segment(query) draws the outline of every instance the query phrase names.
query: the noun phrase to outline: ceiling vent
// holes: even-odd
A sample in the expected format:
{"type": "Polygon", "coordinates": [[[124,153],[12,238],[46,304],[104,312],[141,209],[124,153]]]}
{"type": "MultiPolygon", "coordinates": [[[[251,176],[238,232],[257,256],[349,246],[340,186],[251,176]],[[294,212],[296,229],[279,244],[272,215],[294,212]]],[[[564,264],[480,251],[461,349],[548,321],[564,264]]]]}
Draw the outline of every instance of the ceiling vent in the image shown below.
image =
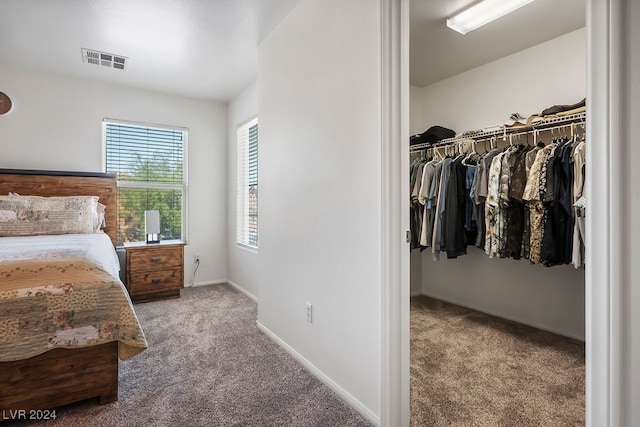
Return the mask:
{"type": "Polygon", "coordinates": [[[124,70],[127,62],[128,58],[120,55],[116,55],[104,52],[82,48],[83,61],[89,64],[105,66],[106,67],[124,70]]]}

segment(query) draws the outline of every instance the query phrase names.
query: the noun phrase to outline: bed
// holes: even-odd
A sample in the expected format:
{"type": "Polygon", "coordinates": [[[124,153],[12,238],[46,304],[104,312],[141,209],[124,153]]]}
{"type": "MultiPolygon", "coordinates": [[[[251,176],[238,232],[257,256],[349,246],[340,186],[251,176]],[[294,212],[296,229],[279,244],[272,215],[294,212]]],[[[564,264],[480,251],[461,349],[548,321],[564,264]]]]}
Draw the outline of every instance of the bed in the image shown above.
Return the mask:
{"type": "Polygon", "coordinates": [[[0,169],[0,195],[15,197],[4,201],[5,210],[0,210],[0,222],[15,214],[6,206],[23,203],[51,203],[51,197],[84,196],[71,198],[86,202],[88,196],[104,205],[104,232],[75,233],[47,235],[46,231],[36,236],[11,236],[0,226],[0,345],[0,411],[33,410],[46,410],[74,402],[97,397],[102,405],[118,399],[118,359],[126,360],[144,350],[147,344],[125,288],[118,278],[119,264],[114,250],[116,198],[115,176],[107,174],[12,170],[0,169]],[[45,196],[43,200],[28,196],[45,196]]]}

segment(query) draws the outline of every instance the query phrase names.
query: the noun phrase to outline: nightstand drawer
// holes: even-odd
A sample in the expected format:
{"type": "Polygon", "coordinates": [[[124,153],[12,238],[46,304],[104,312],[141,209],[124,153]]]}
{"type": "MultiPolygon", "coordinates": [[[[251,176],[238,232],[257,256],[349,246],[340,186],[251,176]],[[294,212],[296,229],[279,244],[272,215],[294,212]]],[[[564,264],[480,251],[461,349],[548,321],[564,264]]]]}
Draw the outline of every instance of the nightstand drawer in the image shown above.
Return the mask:
{"type": "Polygon", "coordinates": [[[171,248],[163,247],[158,247],[156,248],[146,248],[143,250],[135,250],[131,251],[129,261],[134,265],[136,270],[145,269],[168,268],[182,266],[182,247],[171,248]]]}
{"type": "Polygon", "coordinates": [[[179,288],[183,286],[183,273],[181,269],[176,268],[174,269],[167,269],[152,271],[146,271],[132,272],[130,276],[130,283],[128,283],[131,295],[139,292],[146,292],[156,290],[162,290],[170,288],[179,288]]]}

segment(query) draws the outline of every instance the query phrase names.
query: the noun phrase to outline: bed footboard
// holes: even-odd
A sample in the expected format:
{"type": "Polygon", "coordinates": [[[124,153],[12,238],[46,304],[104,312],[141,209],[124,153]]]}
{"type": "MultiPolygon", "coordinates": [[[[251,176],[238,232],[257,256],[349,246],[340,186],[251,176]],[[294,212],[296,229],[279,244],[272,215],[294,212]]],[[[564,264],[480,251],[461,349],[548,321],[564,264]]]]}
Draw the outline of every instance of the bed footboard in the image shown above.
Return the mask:
{"type": "Polygon", "coordinates": [[[118,342],[110,342],[105,344],[75,349],[54,349],[43,354],[27,359],[0,363],[0,413],[19,410],[45,410],[91,398],[98,397],[101,405],[118,400],[118,342]]]}

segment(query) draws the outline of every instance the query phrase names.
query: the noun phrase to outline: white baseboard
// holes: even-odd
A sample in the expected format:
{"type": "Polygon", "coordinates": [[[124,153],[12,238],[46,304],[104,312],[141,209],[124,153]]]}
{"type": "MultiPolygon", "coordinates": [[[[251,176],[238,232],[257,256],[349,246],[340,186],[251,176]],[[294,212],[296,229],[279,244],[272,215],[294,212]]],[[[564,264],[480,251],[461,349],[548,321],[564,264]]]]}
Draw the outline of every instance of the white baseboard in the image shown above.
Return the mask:
{"type": "Polygon", "coordinates": [[[340,386],[310,362],[261,323],[257,321],[257,327],[299,362],[317,378],[331,389],[364,417],[376,426],[380,426],[380,419],[367,407],[340,386]]]}
{"type": "Polygon", "coordinates": [[[220,280],[208,281],[201,282],[197,282],[192,286],[189,284],[185,284],[185,287],[197,287],[213,285],[228,284],[237,290],[241,292],[251,299],[256,302],[258,301],[257,297],[239,285],[232,281],[227,279],[220,280]]]}
{"type": "Polygon", "coordinates": [[[251,299],[257,303],[258,301],[257,297],[239,285],[234,282],[230,280],[227,280],[226,283],[227,283],[239,291],[243,293],[251,299]]]}
{"type": "Polygon", "coordinates": [[[225,279],[210,281],[199,282],[195,282],[192,286],[191,283],[187,284],[185,284],[185,287],[198,287],[202,286],[215,285],[224,284],[228,282],[226,279],[225,279]]]}
{"type": "Polygon", "coordinates": [[[549,325],[533,322],[494,310],[479,305],[462,302],[433,293],[429,292],[422,292],[422,295],[456,305],[464,307],[487,314],[511,321],[542,330],[584,342],[586,337],[574,334],[570,332],[564,331],[549,325]]]}

